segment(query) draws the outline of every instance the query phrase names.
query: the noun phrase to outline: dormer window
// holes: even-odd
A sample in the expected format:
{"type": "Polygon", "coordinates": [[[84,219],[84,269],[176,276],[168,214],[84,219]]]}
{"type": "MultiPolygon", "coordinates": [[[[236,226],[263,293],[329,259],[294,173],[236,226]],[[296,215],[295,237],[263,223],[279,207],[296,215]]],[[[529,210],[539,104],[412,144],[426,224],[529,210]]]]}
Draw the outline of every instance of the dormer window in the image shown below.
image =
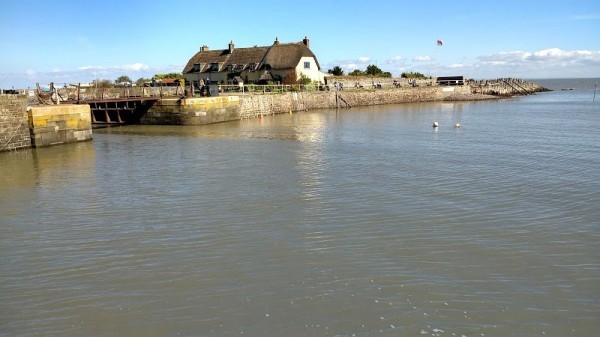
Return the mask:
{"type": "Polygon", "coordinates": [[[200,63],[195,63],[193,66],[193,72],[199,72],[200,70],[200,63]]]}
{"type": "Polygon", "coordinates": [[[250,65],[250,69],[251,71],[255,71],[256,69],[256,63],[251,63],[250,65]]]}
{"type": "Polygon", "coordinates": [[[238,70],[242,70],[244,69],[244,65],[243,64],[240,64],[236,65],[235,69],[238,70]]]}
{"type": "Polygon", "coordinates": [[[234,66],[232,65],[228,65],[227,68],[227,72],[232,72],[234,68],[234,66]]]}
{"type": "Polygon", "coordinates": [[[215,62],[213,63],[211,63],[211,71],[218,71],[219,67],[219,64],[215,62]]]}

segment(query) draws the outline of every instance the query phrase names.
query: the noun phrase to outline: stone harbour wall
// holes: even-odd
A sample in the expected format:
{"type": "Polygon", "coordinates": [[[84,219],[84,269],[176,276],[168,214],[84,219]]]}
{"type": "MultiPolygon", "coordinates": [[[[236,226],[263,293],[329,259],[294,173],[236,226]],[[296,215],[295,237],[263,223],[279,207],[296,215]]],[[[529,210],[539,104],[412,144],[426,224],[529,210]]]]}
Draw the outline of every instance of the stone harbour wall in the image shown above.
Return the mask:
{"type": "Polygon", "coordinates": [[[37,147],[41,147],[83,141],[92,139],[91,114],[89,105],[85,104],[77,105],[56,105],[34,106],[28,109],[29,128],[31,132],[31,138],[32,146],[37,147]]]}
{"type": "Polygon", "coordinates": [[[0,151],[7,151],[31,147],[31,141],[28,123],[27,104],[27,95],[1,94],[0,97],[0,151]]]}
{"type": "Polygon", "coordinates": [[[526,95],[538,92],[550,91],[550,90],[539,85],[538,84],[521,79],[513,78],[499,78],[501,79],[489,80],[479,80],[481,81],[470,80],[468,83],[473,93],[477,93],[490,95],[501,96],[526,95]]]}
{"type": "Polygon", "coordinates": [[[162,99],[154,104],[140,120],[140,124],[161,125],[196,125],[209,124],[240,119],[240,100],[239,96],[219,96],[217,97],[189,98],[184,98],[162,99]]]}
{"type": "Polygon", "coordinates": [[[240,103],[241,107],[240,118],[246,118],[256,117],[262,115],[319,109],[344,108],[348,107],[403,103],[451,100],[458,95],[467,95],[471,94],[470,86],[460,86],[444,87],[434,86],[429,87],[377,89],[359,90],[342,90],[337,92],[337,101],[335,91],[297,92],[268,95],[254,95],[240,96],[240,103]]]}
{"type": "Polygon", "coordinates": [[[201,125],[256,117],[266,115],[320,109],[340,108],[386,104],[451,100],[458,96],[471,94],[470,86],[455,86],[449,87],[427,86],[425,87],[411,87],[375,89],[315,91],[292,92],[267,94],[246,94],[237,96],[218,96],[214,97],[162,99],[152,106],[146,114],[140,120],[140,124],[161,125],[201,125]]]}

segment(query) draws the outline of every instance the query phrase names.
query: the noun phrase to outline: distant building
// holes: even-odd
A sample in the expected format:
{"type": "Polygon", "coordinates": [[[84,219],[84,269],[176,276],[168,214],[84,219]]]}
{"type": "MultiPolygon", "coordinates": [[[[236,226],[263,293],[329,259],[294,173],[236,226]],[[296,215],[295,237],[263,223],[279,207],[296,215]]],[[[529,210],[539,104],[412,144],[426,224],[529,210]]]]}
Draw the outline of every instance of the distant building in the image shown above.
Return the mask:
{"type": "Polygon", "coordinates": [[[439,85],[449,86],[450,85],[464,85],[466,81],[465,82],[464,76],[446,76],[444,77],[437,77],[436,80],[436,84],[439,85]]]}
{"type": "Polygon", "coordinates": [[[314,81],[323,83],[325,74],[320,71],[320,66],[315,55],[309,48],[309,39],[305,37],[302,41],[294,43],[280,43],[277,37],[271,46],[259,46],[244,48],[235,48],[233,42],[229,42],[228,49],[220,50],[211,50],[206,46],[202,46],[199,52],[190,58],[182,72],[187,83],[193,83],[196,87],[201,83],[209,82],[213,84],[218,83],[234,84],[240,82],[251,83],[281,82],[295,71],[297,81],[303,75],[314,81]]]}

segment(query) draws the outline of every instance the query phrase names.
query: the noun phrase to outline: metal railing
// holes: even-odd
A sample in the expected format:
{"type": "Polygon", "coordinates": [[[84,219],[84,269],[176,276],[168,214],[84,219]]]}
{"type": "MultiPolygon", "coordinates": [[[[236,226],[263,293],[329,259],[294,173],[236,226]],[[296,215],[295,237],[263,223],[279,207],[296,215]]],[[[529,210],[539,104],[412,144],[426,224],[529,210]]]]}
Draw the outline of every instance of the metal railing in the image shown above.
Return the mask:
{"type": "Polygon", "coordinates": [[[43,89],[38,84],[38,95],[43,103],[48,104],[60,104],[60,102],[118,99],[131,98],[139,98],[156,97],[160,98],[167,97],[179,97],[184,96],[185,92],[184,88],[180,86],[137,87],[112,87],[106,88],[90,86],[82,86],[78,84],[67,84],[59,85],[52,83],[47,89],[43,89]]]}
{"type": "MultiPolygon", "coordinates": [[[[293,92],[309,92],[344,91],[359,91],[385,89],[405,89],[415,87],[415,86],[397,83],[377,83],[363,84],[358,82],[351,85],[342,83],[330,84],[312,84],[302,85],[296,84],[292,85],[274,84],[263,85],[253,84],[246,84],[242,86],[238,85],[218,85],[218,92],[221,94],[237,94],[248,95],[277,94],[293,92]]],[[[199,96],[197,88],[195,91],[195,96],[199,96]]]]}
{"type": "MultiPolygon", "coordinates": [[[[52,83],[48,89],[38,89],[38,95],[46,97],[44,104],[56,104],[62,102],[135,98],[160,98],[192,96],[192,87],[172,86],[140,87],[135,86],[129,87],[114,87],[106,88],[90,86],[82,86],[78,84],[61,84],[52,83]]],[[[418,86],[431,85],[427,83],[421,83],[413,85],[403,81],[366,83],[358,81],[346,81],[327,84],[295,84],[291,85],[279,84],[271,84],[261,85],[257,84],[231,85],[222,84],[212,85],[217,87],[219,95],[254,95],[277,94],[296,92],[356,91],[369,91],[385,89],[408,89],[418,86]]],[[[208,96],[210,91],[194,88],[194,97],[208,96]]]]}

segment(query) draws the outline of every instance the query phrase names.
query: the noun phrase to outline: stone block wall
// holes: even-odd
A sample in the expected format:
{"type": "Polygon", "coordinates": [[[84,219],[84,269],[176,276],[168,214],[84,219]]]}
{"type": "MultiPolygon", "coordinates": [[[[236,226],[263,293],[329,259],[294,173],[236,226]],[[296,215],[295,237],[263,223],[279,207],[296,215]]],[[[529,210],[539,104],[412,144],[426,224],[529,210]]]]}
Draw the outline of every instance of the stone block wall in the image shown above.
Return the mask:
{"type": "Polygon", "coordinates": [[[177,99],[163,99],[157,102],[141,119],[141,124],[165,125],[195,125],[208,124],[256,117],[264,115],[319,109],[345,108],[349,103],[350,107],[413,102],[440,101],[448,99],[454,95],[470,94],[470,86],[441,87],[437,86],[392,88],[377,89],[341,90],[337,94],[340,99],[336,100],[336,90],[326,91],[291,92],[280,94],[270,94],[210,97],[177,99]]]}
{"type": "Polygon", "coordinates": [[[7,151],[31,147],[31,141],[28,123],[27,104],[27,95],[6,95],[2,94],[0,97],[0,151],[7,151]]]}
{"type": "Polygon", "coordinates": [[[29,116],[29,127],[31,131],[31,136],[32,146],[39,147],[89,140],[93,139],[92,138],[91,117],[90,106],[85,103],[80,105],[59,105],[37,106],[31,107],[28,112],[29,116]]]}
{"type": "Polygon", "coordinates": [[[240,96],[219,96],[215,97],[172,99],[163,99],[155,103],[140,120],[140,124],[165,125],[198,125],[215,123],[240,119],[240,96]]]}
{"type": "Polygon", "coordinates": [[[470,86],[458,86],[448,87],[430,86],[430,87],[378,89],[358,90],[344,90],[337,92],[339,98],[336,103],[336,91],[300,92],[269,95],[254,95],[240,96],[241,118],[256,117],[260,115],[319,109],[345,108],[349,103],[350,107],[413,102],[442,101],[450,98],[455,95],[462,95],[471,94],[470,86]]]}
{"type": "Polygon", "coordinates": [[[318,109],[335,108],[335,94],[331,92],[293,92],[289,93],[268,95],[252,95],[240,96],[240,117],[245,118],[258,117],[256,116],[271,114],[318,109]]]}

